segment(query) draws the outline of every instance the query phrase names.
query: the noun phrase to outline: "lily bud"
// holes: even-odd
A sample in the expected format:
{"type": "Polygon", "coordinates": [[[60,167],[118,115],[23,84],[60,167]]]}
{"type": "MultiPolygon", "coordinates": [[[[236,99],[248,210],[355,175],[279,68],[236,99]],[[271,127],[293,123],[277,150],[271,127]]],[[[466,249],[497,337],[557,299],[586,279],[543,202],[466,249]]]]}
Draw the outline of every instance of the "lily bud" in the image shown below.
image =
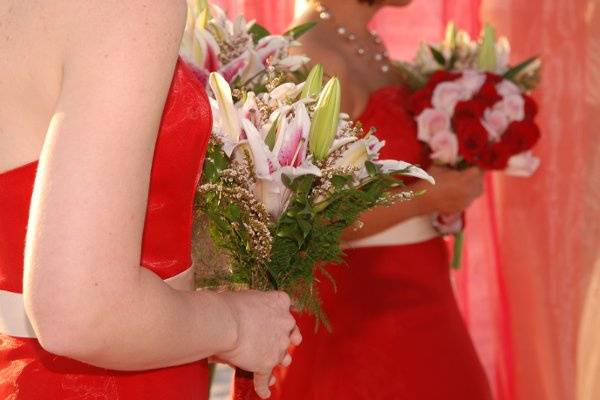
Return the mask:
{"type": "Polygon", "coordinates": [[[457,30],[456,26],[454,22],[449,22],[446,28],[444,44],[445,49],[454,50],[456,46],[457,30]]]}
{"type": "Polygon", "coordinates": [[[323,69],[321,64],[316,64],[311,70],[305,82],[305,84],[301,94],[301,98],[306,98],[310,97],[315,96],[320,92],[322,88],[323,74],[323,69]]]}
{"type": "Polygon", "coordinates": [[[497,65],[496,42],[496,33],[494,28],[490,25],[486,24],[482,33],[482,41],[478,58],[478,67],[482,70],[491,72],[495,72],[497,65]]]}
{"type": "Polygon", "coordinates": [[[336,135],[340,113],[341,101],[341,90],[339,80],[334,77],[329,80],[320,94],[316,107],[310,132],[309,141],[309,148],[314,157],[318,161],[323,160],[328,154],[331,146],[336,135]]]}
{"type": "Polygon", "coordinates": [[[204,28],[208,22],[209,18],[209,6],[207,0],[188,0],[188,19],[190,12],[194,18],[201,27],[204,28]]]}
{"type": "Polygon", "coordinates": [[[217,101],[222,120],[221,122],[225,132],[233,141],[237,142],[239,139],[241,131],[239,119],[234,105],[230,86],[223,77],[218,73],[214,72],[209,75],[209,83],[217,101]]]}

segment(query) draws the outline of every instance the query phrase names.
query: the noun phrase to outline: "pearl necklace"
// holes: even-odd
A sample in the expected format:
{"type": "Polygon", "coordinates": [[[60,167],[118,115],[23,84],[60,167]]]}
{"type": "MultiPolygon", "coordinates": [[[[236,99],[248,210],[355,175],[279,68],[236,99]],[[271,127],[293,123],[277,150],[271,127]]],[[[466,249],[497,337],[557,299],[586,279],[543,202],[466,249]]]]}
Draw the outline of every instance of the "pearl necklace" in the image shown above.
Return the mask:
{"type": "MultiPolygon", "coordinates": [[[[341,25],[337,25],[336,32],[340,38],[346,41],[354,46],[357,55],[363,57],[371,57],[379,66],[379,70],[383,73],[387,73],[391,70],[389,56],[385,50],[371,54],[370,53],[367,46],[365,46],[363,42],[359,41],[356,34],[350,31],[345,27],[341,25]]],[[[321,2],[316,2],[316,10],[319,14],[319,18],[323,21],[328,22],[334,22],[335,18],[329,9],[327,9],[321,2]]],[[[375,31],[369,30],[369,34],[374,44],[381,48],[382,48],[382,41],[378,34],[375,31]]]]}

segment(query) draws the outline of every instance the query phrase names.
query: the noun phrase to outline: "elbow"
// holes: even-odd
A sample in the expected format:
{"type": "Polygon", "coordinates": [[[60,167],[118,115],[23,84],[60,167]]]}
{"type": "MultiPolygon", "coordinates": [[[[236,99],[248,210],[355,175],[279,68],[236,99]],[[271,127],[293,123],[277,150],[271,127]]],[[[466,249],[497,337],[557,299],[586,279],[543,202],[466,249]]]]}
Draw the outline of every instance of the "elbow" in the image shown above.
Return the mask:
{"type": "Polygon", "coordinates": [[[101,340],[102,334],[99,329],[94,329],[93,317],[95,313],[83,306],[78,310],[74,310],[70,307],[65,307],[53,301],[42,302],[34,296],[25,296],[26,311],[41,347],[50,353],[88,363],[92,363],[96,355],[101,354],[107,344],[101,340]]]}

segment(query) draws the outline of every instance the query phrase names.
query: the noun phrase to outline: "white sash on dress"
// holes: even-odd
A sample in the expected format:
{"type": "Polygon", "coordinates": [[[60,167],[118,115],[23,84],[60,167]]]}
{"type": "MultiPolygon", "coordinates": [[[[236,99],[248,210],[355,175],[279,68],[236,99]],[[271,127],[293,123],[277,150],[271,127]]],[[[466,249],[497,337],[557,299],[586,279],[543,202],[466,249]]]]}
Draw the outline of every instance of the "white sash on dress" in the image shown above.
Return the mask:
{"type": "MultiPolygon", "coordinates": [[[[32,327],[25,311],[23,295],[20,293],[16,293],[4,290],[0,290],[0,333],[15,337],[28,338],[36,338],[36,334],[32,327]]],[[[194,268],[193,266],[178,274],[165,280],[168,285],[177,290],[188,291],[193,290],[194,286],[194,268]]]]}
{"type": "Polygon", "coordinates": [[[412,218],[383,231],[368,237],[354,241],[345,244],[345,248],[381,247],[388,246],[405,245],[419,243],[432,239],[440,235],[432,225],[431,216],[425,215],[412,218]]]}

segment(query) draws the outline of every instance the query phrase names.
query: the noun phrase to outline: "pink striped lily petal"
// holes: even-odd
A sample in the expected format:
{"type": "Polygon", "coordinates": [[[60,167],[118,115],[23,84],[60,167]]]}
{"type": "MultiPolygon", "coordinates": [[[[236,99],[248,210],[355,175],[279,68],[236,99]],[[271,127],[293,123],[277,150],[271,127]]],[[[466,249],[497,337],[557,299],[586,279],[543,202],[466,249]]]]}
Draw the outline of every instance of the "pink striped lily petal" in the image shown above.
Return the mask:
{"type": "Polygon", "coordinates": [[[277,156],[280,165],[285,166],[299,166],[303,162],[307,152],[307,142],[310,129],[310,118],[304,104],[299,102],[294,107],[294,117],[278,140],[274,152],[277,156]]]}
{"type": "Polygon", "coordinates": [[[247,67],[249,63],[248,53],[246,52],[241,55],[227,64],[228,65],[223,66],[220,72],[223,75],[227,82],[231,83],[239,76],[240,76],[247,67]]]}

